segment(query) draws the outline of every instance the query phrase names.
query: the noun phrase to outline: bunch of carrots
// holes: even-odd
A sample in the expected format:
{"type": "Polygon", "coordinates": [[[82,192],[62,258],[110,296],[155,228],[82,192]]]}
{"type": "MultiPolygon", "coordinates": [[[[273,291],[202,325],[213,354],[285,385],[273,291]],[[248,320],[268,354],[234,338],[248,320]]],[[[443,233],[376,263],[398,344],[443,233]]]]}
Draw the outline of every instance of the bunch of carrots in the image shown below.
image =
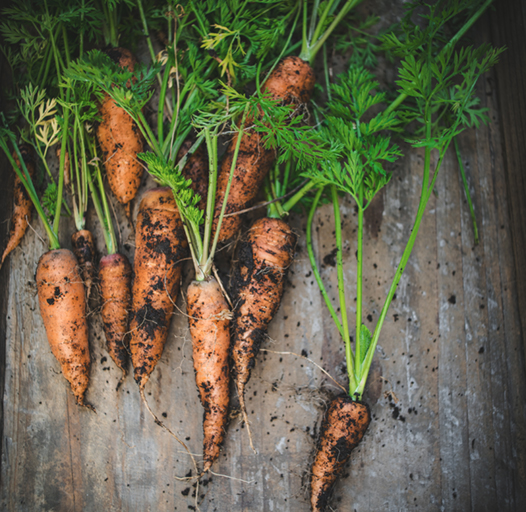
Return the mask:
{"type": "Polygon", "coordinates": [[[86,399],[90,368],[87,307],[98,298],[109,353],[125,379],[129,360],[146,407],[145,388],[166,344],[182,278],[184,260],[192,259],[194,278],[185,293],[197,388],[204,411],[203,467],[199,476],[210,470],[218,457],[228,426],[231,376],[254,452],[258,443],[251,435],[244,393],[269,324],[278,310],[298,238],[286,221],[292,211],[308,211],[306,242],[317,284],[345,345],[349,392],[334,398],[325,414],[311,472],[311,510],[326,510],[335,481],[370,424],[372,414],[362,398],[381,328],[410,254],[446,150],[462,130],[488,121],[473,92],[478,78],[497,61],[500,50],[462,46],[462,37],[492,2],[446,2],[446,7],[429,6],[425,18],[415,21],[415,5],[411,5],[402,23],[376,39],[365,32],[352,15],[360,0],[299,1],[295,2],[232,0],[226,10],[221,2],[192,0],[164,5],[161,13],[134,2],[100,1],[100,9],[83,0],[64,0],[3,10],[14,22],[1,24],[5,53],[14,73],[13,108],[1,114],[0,145],[15,173],[14,209],[2,264],[22,240],[35,209],[50,246],[37,264],[36,275],[39,302],[48,342],[79,405],[94,409],[86,399]],[[362,321],[363,213],[391,177],[385,166],[403,155],[393,140],[402,136],[425,151],[420,204],[411,235],[395,274],[377,325],[372,334],[362,321]],[[312,243],[312,224],[319,204],[329,201],[334,207],[339,313],[333,307],[319,273],[312,243]],[[355,337],[352,342],[344,288],[340,199],[348,194],[358,211],[355,337]],[[399,62],[398,97],[380,91],[374,74],[375,53],[385,52],[399,62]],[[135,254],[133,266],[119,250],[111,206],[135,225],[135,254]],[[326,45],[335,41],[354,49],[348,70],[330,81],[326,45]],[[240,241],[230,285],[221,280],[214,262],[219,248],[238,237],[240,241]],[[93,237],[87,228],[86,213],[92,204],[103,232],[107,255],[97,258],[93,237]],[[263,194],[268,216],[259,219],[242,234],[243,216],[263,194]],[[60,219],[71,214],[77,231],[71,235],[72,252],[59,243],[60,219]],[[140,63],[126,46],[140,34],[146,42],[149,63],[140,63]],[[131,215],[145,170],[160,185],[141,195],[135,220],[131,215]],[[124,27],[122,21],[131,12],[140,20],[136,27],[124,27]],[[448,39],[448,24],[461,18],[465,21],[448,39]],[[58,172],[50,171],[51,147],[57,151],[58,172]],[[320,61],[325,80],[318,84],[313,65],[320,61]],[[229,142],[221,158],[221,143],[229,142]]]}

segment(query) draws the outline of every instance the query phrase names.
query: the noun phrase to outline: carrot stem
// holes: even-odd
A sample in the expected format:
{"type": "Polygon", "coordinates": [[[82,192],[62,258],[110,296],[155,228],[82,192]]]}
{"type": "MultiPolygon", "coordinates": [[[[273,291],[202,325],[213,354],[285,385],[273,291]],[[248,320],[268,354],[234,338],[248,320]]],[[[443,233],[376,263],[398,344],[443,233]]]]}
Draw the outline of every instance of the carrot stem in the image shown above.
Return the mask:
{"type": "Polygon", "coordinates": [[[206,264],[203,270],[205,277],[210,275],[213,263],[213,259],[218,242],[222,223],[227,204],[228,197],[233,179],[242,137],[249,105],[248,102],[245,108],[237,139],[234,153],[231,166],[229,178],[225,192],[223,202],[218,220],[212,247],[208,256],[206,264]]]}
{"type": "Polygon", "coordinates": [[[335,233],[337,253],[337,267],[338,287],[340,307],[342,322],[343,338],[345,346],[347,370],[349,378],[350,392],[356,386],[355,365],[355,361],[351,345],[348,322],[344,285],[343,264],[343,246],[341,226],[341,219],[339,207],[339,201],[336,186],[331,185],[331,193],[335,219],[335,233]]]}
{"type": "MultiPolygon", "coordinates": [[[[357,244],[357,267],[356,284],[357,288],[356,295],[356,309],[355,352],[357,369],[359,372],[363,358],[361,342],[362,340],[361,334],[362,318],[362,303],[363,255],[363,227],[364,211],[361,200],[358,204],[358,221],[357,244]]],[[[360,188],[360,199],[362,200],[363,191],[360,188]]]]}
{"type": "Polygon", "coordinates": [[[343,328],[329,297],[320,275],[314,253],[312,241],[312,228],[313,220],[319,201],[324,190],[323,186],[317,191],[308,215],[306,231],[306,240],[308,255],[315,278],[332,318],[340,333],[343,339],[343,328]]]}

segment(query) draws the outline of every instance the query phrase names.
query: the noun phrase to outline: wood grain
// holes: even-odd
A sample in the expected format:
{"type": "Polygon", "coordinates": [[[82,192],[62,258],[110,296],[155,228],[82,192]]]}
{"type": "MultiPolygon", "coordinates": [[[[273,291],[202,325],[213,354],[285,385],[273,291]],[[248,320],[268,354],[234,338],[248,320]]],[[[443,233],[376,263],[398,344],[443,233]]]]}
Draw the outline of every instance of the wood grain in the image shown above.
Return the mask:
{"type": "MultiPolygon", "coordinates": [[[[493,122],[489,126],[462,134],[459,142],[479,225],[481,244],[474,246],[471,222],[454,153],[448,154],[422,223],[421,231],[384,326],[365,396],[371,407],[373,422],[335,488],[332,507],[336,511],[520,511],[526,498],[526,373],[521,317],[525,315],[521,258],[525,245],[515,227],[523,207],[517,163],[515,149],[524,121],[503,103],[519,88],[518,78],[503,58],[502,66],[482,80],[477,91],[493,122]]],[[[106,352],[96,301],[91,300],[89,315],[92,357],[91,386],[86,399],[97,407],[97,415],[78,407],[50,350],[38,310],[34,277],[37,260],[46,247],[31,230],[0,273],[1,328],[5,324],[5,364],[0,366],[3,390],[0,509],[8,511],[153,511],[194,510],[196,492],[201,512],[269,511],[308,512],[308,471],[323,410],[339,388],[310,362],[285,352],[306,355],[346,386],[343,345],[322,300],[310,268],[305,245],[305,217],[293,215],[292,224],[300,240],[281,308],[271,326],[246,391],[248,413],[258,454],[253,454],[238,410],[234,406],[224,448],[210,478],[200,483],[177,480],[193,470],[189,455],[149,416],[130,375],[118,392],[114,391],[121,374],[106,352]]],[[[373,328],[410,231],[418,203],[423,154],[415,151],[394,166],[392,180],[366,213],[363,318],[373,328]]],[[[202,412],[195,385],[187,318],[176,310],[165,350],[145,389],[148,403],[160,418],[182,438],[198,458],[202,448],[202,412]]],[[[315,217],[315,250],[330,296],[336,300],[336,270],[331,263],[334,223],[331,207],[325,206],[315,217]]],[[[351,201],[342,200],[346,297],[354,326],[356,250],[356,214],[351,201]]],[[[519,13],[512,19],[497,14],[482,20],[476,38],[501,37],[503,20],[522,23],[519,13]]],[[[121,250],[133,261],[133,228],[125,221],[119,223],[121,250]]],[[[103,240],[92,213],[87,225],[95,231],[99,253],[104,254],[103,240]]],[[[193,276],[189,263],[184,271],[183,291],[193,276]]],[[[68,246],[70,221],[65,220],[62,241],[68,246]]],[[[126,218],[120,205],[112,201],[119,218],[126,218]]],[[[43,237],[42,225],[37,220],[32,226],[43,237]]],[[[184,297],[178,298],[178,310],[185,311],[184,297]]],[[[11,214],[3,207],[1,221],[11,214]]],[[[147,179],[140,191],[153,186],[147,179]]],[[[10,170],[2,168],[2,183],[10,170]]]]}

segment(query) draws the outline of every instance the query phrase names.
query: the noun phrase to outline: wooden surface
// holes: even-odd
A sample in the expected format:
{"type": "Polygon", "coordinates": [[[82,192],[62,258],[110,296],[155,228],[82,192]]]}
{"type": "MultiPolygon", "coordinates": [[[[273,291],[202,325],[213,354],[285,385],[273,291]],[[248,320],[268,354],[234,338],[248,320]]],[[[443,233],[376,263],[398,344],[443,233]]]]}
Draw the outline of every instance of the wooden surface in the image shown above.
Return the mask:
{"type": "MultiPolygon", "coordinates": [[[[503,179],[503,164],[511,158],[504,154],[495,73],[480,82],[479,92],[483,103],[490,109],[491,126],[461,136],[460,144],[479,225],[481,242],[474,246],[470,217],[453,152],[448,155],[423,221],[420,234],[393,303],[381,337],[365,397],[371,407],[373,421],[334,492],[332,511],[520,511],[526,496],[526,416],[526,381],[514,244],[510,215],[517,197],[508,190],[511,181],[503,179]]],[[[0,273],[6,284],[5,319],[5,376],[0,509],[12,511],[145,511],[194,510],[196,483],[177,480],[192,469],[191,461],[174,439],[154,423],[140,400],[137,387],[130,375],[118,392],[114,392],[120,374],[107,355],[95,301],[90,312],[92,360],[91,385],[87,399],[97,407],[97,414],[78,408],[48,346],[38,308],[34,278],[38,257],[47,247],[30,231],[0,273]]],[[[261,353],[247,390],[250,420],[259,455],[253,455],[241,419],[234,408],[224,448],[210,480],[202,481],[198,491],[200,511],[308,511],[308,470],[321,417],[329,398],[339,391],[310,361],[278,352],[304,353],[345,385],[344,348],[323,303],[311,271],[305,247],[303,216],[291,220],[301,239],[284,299],[263,348],[273,352],[261,353]]],[[[364,313],[367,325],[373,329],[417,210],[423,155],[413,152],[394,168],[393,179],[366,214],[364,313]]],[[[200,455],[202,410],[195,385],[186,317],[175,314],[166,349],[145,390],[152,409],[200,455]]],[[[316,216],[315,249],[332,297],[336,293],[336,272],[331,263],[333,220],[328,206],[316,216]]],[[[341,205],[344,221],[347,296],[353,311],[356,220],[353,205],[345,200],[341,205]]],[[[132,228],[121,222],[122,251],[133,258],[132,228]]],[[[9,217],[9,205],[3,204],[1,221],[9,217]]],[[[482,33],[489,33],[488,17],[481,23],[482,33]]],[[[42,225],[34,221],[33,227],[43,237],[42,225]]],[[[189,265],[182,290],[192,277],[189,265]]],[[[184,310],[184,298],[177,303],[184,310]]]]}

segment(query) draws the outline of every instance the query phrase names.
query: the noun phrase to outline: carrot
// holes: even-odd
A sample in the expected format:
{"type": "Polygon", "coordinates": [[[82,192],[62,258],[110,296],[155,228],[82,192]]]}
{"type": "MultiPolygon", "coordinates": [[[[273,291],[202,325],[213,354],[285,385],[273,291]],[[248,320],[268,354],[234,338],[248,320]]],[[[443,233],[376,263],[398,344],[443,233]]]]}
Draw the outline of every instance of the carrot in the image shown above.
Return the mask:
{"type": "MultiPolygon", "coordinates": [[[[228,198],[226,213],[230,214],[247,208],[254,202],[263,181],[275,160],[275,151],[263,147],[261,135],[254,131],[250,131],[243,136],[237,161],[234,177],[228,198]]],[[[315,82],[315,75],[309,64],[298,57],[287,57],[281,61],[260,89],[264,92],[270,93],[273,99],[282,101],[291,105],[308,102],[313,91],[315,82]]],[[[214,224],[215,230],[224,198],[237,139],[237,134],[227,149],[222,162],[218,178],[214,224]]],[[[223,219],[219,240],[224,241],[229,239],[238,231],[242,221],[238,214],[223,219]]]]}
{"type": "MultiPolygon", "coordinates": [[[[206,208],[206,200],[207,196],[209,179],[208,172],[208,157],[204,145],[201,145],[188,159],[182,171],[185,178],[192,181],[191,187],[194,192],[199,195],[201,199],[198,204],[198,207],[203,210],[206,208]]],[[[195,142],[192,137],[188,137],[184,142],[177,155],[176,162],[183,158],[195,142]]]]}
{"type": "Polygon", "coordinates": [[[229,394],[229,368],[228,357],[230,346],[230,326],[231,312],[218,283],[213,276],[201,281],[193,281],[188,288],[187,297],[187,310],[193,346],[193,358],[197,384],[201,402],[205,411],[203,424],[204,434],[203,446],[204,458],[204,472],[208,471],[218,456],[225,433],[228,416],[229,394]]]}
{"type": "Polygon", "coordinates": [[[287,223],[279,219],[271,218],[262,218],[255,222],[241,246],[238,263],[233,275],[233,300],[237,305],[234,318],[232,348],[233,374],[242,411],[247,425],[246,410],[244,398],[245,387],[249,380],[251,371],[255,364],[256,357],[268,326],[278,309],[282,298],[286,273],[293,259],[296,237],[287,223]]]}
{"type": "Polygon", "coordinates": [[[81,273],[86,289],[86,298],[89,299],[91,289],[94,277],[95,267],[95,246],[92,234],[89,230],[84,229],[73,233],[71,239],[74,253],[78,261],[81,273]]]}
{"type": "Polygon", "coordinates": [[[142,198],[137,219],[132,308],[130,326],[131,335],[130,348],[135,380],[143,388],[161,355],[167,338],[171,317],[179,290],[181,274],[181,260],[186,257],[188,244],[185,237],[183,225],[170,188],[165,187],[148,190],[142,198]]]}
{"type": "MultiPolygon", "coordinates": [[[[112,191],[119,202],[125,206],[128,216],[130,208],[130,201],[134,199],[138,191],[142,178],[143,168],[136,155],[143,150],[144,140],[140,131],[129,115],[122,109],[117,106],[110,96],[106,95],[99,109],[102,120],[97,129],[97,136],[102,151],[109,184],[112,191]]],[[[123,48],[113,48],[107,52],[110,57],[122,67],[133,71],[136,61],[135,57],[127,50],[123,48]]]]}
{"type": "MultiPolygon", "coordinates": [[[[26,231],[31,219],[32,209],[32,202],[20,179],[15,172],[14,185],[14,210],[11,218],[8,243],[3,253],[0,263],[0,268],[9,254],[18,246],[26,231]]],[[[20,150],[29,173],[33,178],[35,167],[33,157],[31,152],[29,146],[21,146],[20,150]]],[[[20,169],[20,163],[16,152],[13,152],[13,158],[20,169]]]]}
{"type": "Polygon", "coordinates": [[[78,404],[90,407],[85,401],[85,395],[89,382],[90,360],[87,323],[85,314],[86,310],[85,292],[84,287],[78,268],[78,263],[73,253],[66,249],[56,249],[43,254],[38,263],[36,274],[36,279],[40,310],[44,323],[48,340],[53,354],[59,362],[64,376],[69,382],[78,404]]]}
{"type": "Polygon", "coordinates": [[[321,429],[319,443],[312,468],[311,483],[311,504],[313,512],[320,512],[326,509],[332,487],[342,469],[349,459],[352,451],[361,441],[370,423],[370,414],[368,406],[362,402],[354,401],[347,395],[340,395],[332,400],[325,414],[321,429]]]}
{"type": "Polygon", "coordinates": [[[101,313],[106,339],[107,350],[115,363],[123,372],[123,379],[126,375],[126,370],[128,355],[126,344],[126,336],[128,332],[128,318],[131,305],[131,286],[132,268],[127,258],[123,254],[115,253],[106,256],[101,259],[99,265],[99,278],[102,303],[101,313]]]}

